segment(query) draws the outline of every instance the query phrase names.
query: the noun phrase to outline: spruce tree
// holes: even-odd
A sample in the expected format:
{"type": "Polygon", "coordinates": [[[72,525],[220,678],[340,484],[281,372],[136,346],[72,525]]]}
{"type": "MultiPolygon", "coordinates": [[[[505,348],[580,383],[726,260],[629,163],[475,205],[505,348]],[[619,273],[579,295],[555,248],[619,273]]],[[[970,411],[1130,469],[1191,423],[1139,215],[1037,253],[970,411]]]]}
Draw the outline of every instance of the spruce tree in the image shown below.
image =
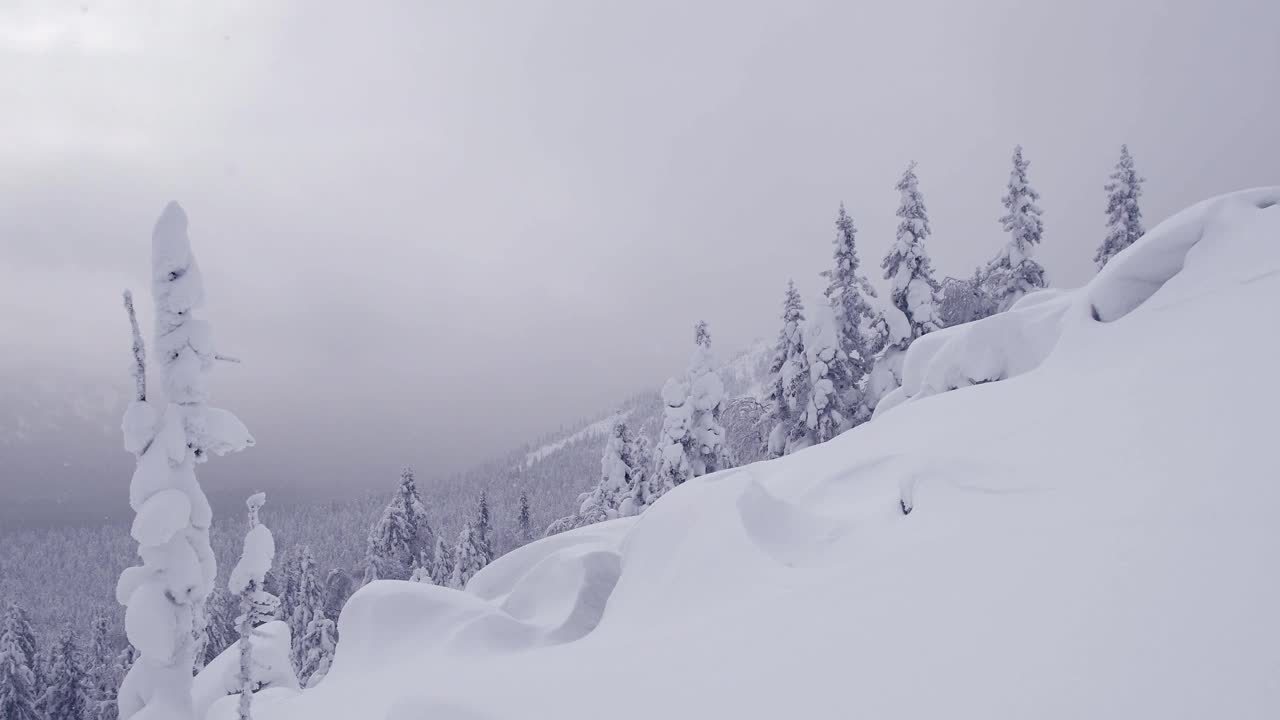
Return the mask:
{"type": "Polygon", "coordinates": [[[1132,157],[1126,145],[1122,145],[1120,157],[1110,177],[1111,181],[1105,186],[1108,196],[1106,211],[1107,219],[1107,234],[1093,258],[1101,270],[1114,256],[1128,247],[1145,233],[1138,201],[1142,194],[1141,186],[1145,179],[1137,174],[1132,157]]]}
{"type": "Polygon", "coordinates": [[[810,386],[810,375],[804,337],[804,310],[802,301],[793,281],[789,281],[784,299],[782,319],[783,325],[775,345],[773,360],[770,367],[771,386],[769,396],[772,429],[769,438],[769,452],[771,457],[779,457],[809,445],[802,418],[809,404],[810,386]]]}
{"type": "Polygon", "coordinates": [[[469,521],[464,523],[453,552],[453,566],[448,586],[461,590],[465,588],[468,581],[487,564],[486,557],[480,545],[477,531],[473,523],[469,521]]]}
{"type": "Polygon", "coordinates": [[[104,714],[113,714],[106,709],[108,705],[114,710],[118,680],[114,673],[115,652],[110,641],[110,627],[106,615],[97,615],[94,619],[88,657],[86,661],[91,712],[89,716],[97,720],[104,720],[104,714]]]}
{"type": "Polygon", "coordinates": [[[494,560],[494,552],[492,538],[492,529],[490,511],[486,490],[481,488],[476,510],[476,518],[472,526],[475,545],[483,561],[480,568],[494,560]]]}
{"type": "MultiPolygon", "coordinates": [[[[407,467],[402,473],[398,491],[372,529],[368,539],[367,561],[373,577],[385,579],[407,579],[420,553],[431,549],[433,536],[427,520],[427,516],[416,486],[416,480],[412,470],[407,467]]],[[[367,572],[366,581],[370,578],[367,572]]]]}
{"type": "Polygon", "coordinates": [[[35,676],[31,668],[28,651],[23,645],[21,622],[17,614],[17,605],[10,605],[5,617],[3,626],[0,630],[0,718],[7,720],[42,720],[39,708],[35,676]]]}
{"type": "Polygon", "coordinates": [[[517,516],[516,532],[518,545],[522,546],[531,542],[534,538],[530,504],[527,493],[522,491],[519,498],[519,508],[517,516]]]}
{"type": "Polygon", "coordinates": [[[206,601],[207,621],[207,641],[205,660],[206,664],[211,661],[236,642],[238,635],[236,624],[238,598],[234,597],[222,586],[217,586],[206,601]]]}
{"type": "Polygon", "coordinates": [[[452,550],[446,546],[442,537],[437,536],[433,555],[432,576],[434,584],[450,588],[454,572],[454,563],[452,550]]]}
{"type": "MultiPolygon", "coordinates": [[[[306,661],[308,650],[305,646],[304,639],[312,622],[318,618],[324,618],[324,593],[319,580],[315,561],[309,546],[302,545],[295,548],[293,566],[291,573],[291,594],[287,604],[282,600],[282,605],[291,633],[291,658],[295,670],[300,673],[306,661]]],[[[306,681],[300,674],[300,681],[306,681]]]]}
{"type": "Polygon", "coordinates": [[[693,408],[690,400],[688,383],[683,378],[670,378],[663,387],[661,394],[664,405],[663,423],[658,437],[655,468],[646,487],[639,491],[636,496],[639,510],[648,507],[664,494],[694,476],[689,462],[688,451],[693,408]]]}
{"type": "Polygon", "coordinates": [[[299,673],[299,679],[305,689],[315,687],[325,676],[329,670],[336,647],[337,638],[335,621],[321,615],[316,615],[309,624],[304,635],[304,655],[302,667],[299,673]]]}
{"type": "Polygon", "coordinates": [[[355,582],[351,575],[342,569],[332,569],[326,579],[324,610],[325,616],[331,619],[336,623],[346,602],[354,592],[355,582]]]}
{"type": "Polygon", "coordinates": [[[891,303],[905,317],[906,325],[894,330],[892,322],[888,342],[903,350],[915,339],[941,326],[936,307],[936,293],[941,289],[934,277],[926,246],[926,240],[931,232],[923,197],[919,190],[914,161],[909,166],[896,186],[900,194],[900,204],[896,214],[900,219],[895,242],[882,262],[885,278],[891,282],[891,303]]]}
{"type": "Polygon", "coordinates": [[[67,631],[60,636],[53,649],[53,659],[48,688],[45,692],[42,704],[47,720],[90,720],[89,689],[85,681],[86,673],[79,656],[79,650],[73,633],[67,631]]]}
{"type": "Polygon", "coordinates": [[[804,412],[803,423],[809,445],[828,441],[851,427],[854,414],[850,409],[848,394],[840,390],[855,385],[851,363],[844,351],[832,308],[820,305],[815,311],[806,332],[805,343],[806,358],[809,370],[809,397],[804,412]]]}
{"type": "Polygon", "coordinates": [[[1043,232],[1040,207],[1036,204],[1041,195],[1028,183],[1027,170],[1029,162],[1024,160],[1020,144],[1014,150],[1007,192],[1001,201],[1008,212],[999,219],[1010,240],[980,275],[982,279],[981,286],[994,303],[997,312],[1006,310],[1025,294],[1046,287],[1044,268],[1032,258],[1035,247],[1041,243],[1043,232]]]}
{"type": "MultiPolygon", "coordinates": [[[[876,292],[866,277],[859,272],[860,262],[855,245],[856,229],[842,202],[835,225],[836,233],[833,242],[833,267],[821,274],[829,281],[824,294],[833,309],[842,349],[847,357],[855,383],[868,374],[874,356],[879,350],[880,335],[875,330],[879,314],[868,299],[877,297],[876,292]]],[[[856,396],[858,389],[854,387],[836,389],[843,394],[856,396]]],[[[850,402],[857,402],[857,397],[850,397],[850,402]]]]}

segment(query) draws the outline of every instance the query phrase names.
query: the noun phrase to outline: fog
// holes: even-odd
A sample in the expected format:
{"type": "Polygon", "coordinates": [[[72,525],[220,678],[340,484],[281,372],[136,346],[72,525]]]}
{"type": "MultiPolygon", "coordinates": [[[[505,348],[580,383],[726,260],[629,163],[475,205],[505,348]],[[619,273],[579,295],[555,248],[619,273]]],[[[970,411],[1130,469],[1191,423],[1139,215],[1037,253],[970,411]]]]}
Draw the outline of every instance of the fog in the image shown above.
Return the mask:
{"type": "Polygon", "coordinates": [[[896,227],[894,182],[915,159],[934,231],[929,248],[940,275],[967,275],[1004,242],[997,222],[1013,144],[1022,143],[1046,215],[1042,259],[1054,286],[1076,286],[1091,276],[1093,251],[1103,236],[1103,186],[1123,141],[1148,179],[1143,207],[1148,225],[1208,195],[1277,181],[1280,159],[1280,6],[1273,2],[888,3],[812,2],[156,2],[8,2],[0,6],[0,269],[0,352],[13,367],[61,367],[123,380],[129,341],[118,294],[125,286],[146,297],[150,225],[171,198],[184,204],[207,286],[207,309],[221,350],[245,362],[218,369],[215,403],[235,410],[260,440],[350,460],[459,469],[660,383],[684,365],[697,319],[707,319],[722,356],[775,332],[783,288],[792,276],[811,300],[820,292],[837,205],[844,201],[855,221],[865,270],[880,283],[879,264],[896,227]]]}

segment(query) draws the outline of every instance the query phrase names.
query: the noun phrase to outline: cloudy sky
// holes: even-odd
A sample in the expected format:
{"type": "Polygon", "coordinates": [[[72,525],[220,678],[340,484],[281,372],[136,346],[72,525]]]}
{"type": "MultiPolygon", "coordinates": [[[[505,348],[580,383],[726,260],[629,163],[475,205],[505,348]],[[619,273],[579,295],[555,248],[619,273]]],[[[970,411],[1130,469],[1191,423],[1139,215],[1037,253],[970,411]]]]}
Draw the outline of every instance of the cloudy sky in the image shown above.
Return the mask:
{"type": "Polygon", "coordinates": [[[1012,145],[1022,142],[1046,215],[1042,260],[1057,286],[1085,282],[1102,229],[1103,184],[1122,142],[1129,142],[1147,182],[1144,208],[1149,224],[1206,195],[1280,181],[1280,5],[1272,0],[1025,2],[476,1],[0,1],[0,355],[13,364],[123,373],[127,341],[117,293],[127,285],[145,293],[150,227],[167,200],[178,199],[188,211],[220,348],[246,364],[220,371],[218,399],[247,420],[259,436],[380,438],[437,468],[457,467],[608,405],[683,368],[695,319],[707,319],[722,354],[774,333],[783,286],[793,276],[811,299],[818,293],[838,202],[849,205],[868,271],[875,271],[893,233],[897,175],[915,159],[935,232],[929,248],[942,274],[966,274],[1002,243],[997,220],[1012,145]]]}

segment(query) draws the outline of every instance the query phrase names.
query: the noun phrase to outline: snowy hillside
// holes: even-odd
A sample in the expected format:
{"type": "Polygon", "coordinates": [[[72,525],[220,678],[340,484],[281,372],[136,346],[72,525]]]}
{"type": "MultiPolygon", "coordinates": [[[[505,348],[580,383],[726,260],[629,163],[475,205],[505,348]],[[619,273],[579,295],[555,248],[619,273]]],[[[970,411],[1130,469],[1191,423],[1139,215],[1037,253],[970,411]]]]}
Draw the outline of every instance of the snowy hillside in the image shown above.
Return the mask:
{"type": "Polygon", "coordinates": [[[387,580],[366,586],[345,607],[334,669],[319,688],[262,698],[254,714],[268,720],[329,718],[446,719],[721,717],[725,718],[1260,718],[1280,715],[1280,584],[1274,571],[1280,538],[1274,519],[1280,499],[1272,417],[1280,400],[1280,336],[1263,330],[1280,297],[1280,188],[1234,194],[1198,205],[1154,229],[1079,291],[1032,295],[1006,314],[929,336],[907,354],[905,389],[869,424],[793,456],[688,481],[642,515],[552,537],[502,557],[475,577],[466,592],[387,580]]]}

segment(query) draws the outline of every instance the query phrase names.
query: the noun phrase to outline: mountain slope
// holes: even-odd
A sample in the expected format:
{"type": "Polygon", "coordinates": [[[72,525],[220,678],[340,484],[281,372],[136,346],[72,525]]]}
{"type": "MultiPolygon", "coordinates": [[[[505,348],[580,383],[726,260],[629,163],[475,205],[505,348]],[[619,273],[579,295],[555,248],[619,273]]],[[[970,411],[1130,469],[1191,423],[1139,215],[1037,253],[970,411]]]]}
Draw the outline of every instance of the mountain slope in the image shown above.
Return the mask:
{"type": "Polygon", "coordinates": [[[908,388],[871,423],[796,455],[690,481],[642,515],[556,536],[513,552],[477,575],[466,592],[397,582],[375,582],[352,597],[341,618],[342,641],[331,675],[314,691],[262,698],[254,712],[267,720],[330,718],[444,719],[726,717],[1022,718],[1273,717],[1280,712],[1280,584],[1273,570],[1280,540],[1273,518],[1280,501],[1272,417],[1280,400],[1280,341],[1270,327],[1280,288],[1280,188],[1235,194],[1197,206],[1153,230],[1079,291],[1034,297],[1004,316],[947,331],[907,357],[908,388]]]}

